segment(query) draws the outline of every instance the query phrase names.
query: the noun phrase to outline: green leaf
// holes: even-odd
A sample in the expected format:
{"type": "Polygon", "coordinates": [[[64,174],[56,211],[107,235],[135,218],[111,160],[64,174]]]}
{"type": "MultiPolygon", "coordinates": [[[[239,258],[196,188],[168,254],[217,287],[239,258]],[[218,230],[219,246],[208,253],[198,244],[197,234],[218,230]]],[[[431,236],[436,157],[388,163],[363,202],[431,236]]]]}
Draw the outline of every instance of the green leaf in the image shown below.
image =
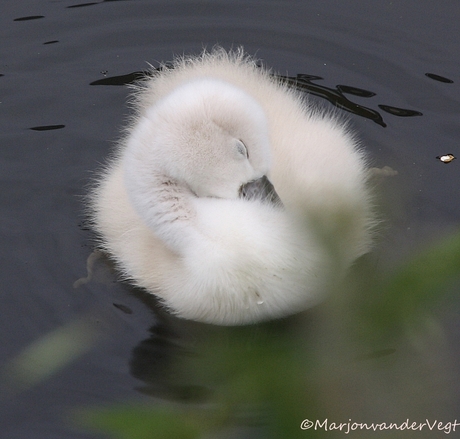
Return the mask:
{"type": "Polygon", "coordinates": [[[202,432],[209,428],[209,420],[203,417],[203,412],[189,411],[181,409],[171,409],[150,405],[123,405],[119,407],[86,409],[78,413],[76,417],[77,424],[108,434],[113,438],[122,439],[193,439],[201,437],[202,432]]]}
{"type": "Polygon", "coordinates": [[[444,239],[427,249],[421,252],[402,265],[385,281],[373,291],[367,292],[376,296],[376,300],[371,301],[369,315],[376,327],[385,328],[390,330],[389,326],[399,329],[403,326],[414,321],[421,315],[429,314],[434,311],[441,301],[445,298],[449,288],[460,275],[460,232],[444,239]]]}

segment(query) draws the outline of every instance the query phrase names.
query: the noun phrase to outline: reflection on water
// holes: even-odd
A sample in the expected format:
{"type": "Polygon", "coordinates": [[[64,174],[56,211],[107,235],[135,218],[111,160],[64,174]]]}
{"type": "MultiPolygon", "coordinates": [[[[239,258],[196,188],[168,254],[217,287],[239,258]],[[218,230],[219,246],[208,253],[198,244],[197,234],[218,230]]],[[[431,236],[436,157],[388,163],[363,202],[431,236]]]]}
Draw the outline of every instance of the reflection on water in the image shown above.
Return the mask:
{"type": "MultiPolygon", "coordinates": [[[[302,73],[292,77],[276,75],[279,78],[285,81],[293,87],[324,99],[328,101],[338,108],[342,109],[373,121],[383,127],[387,127],[380,113],[377,111],[349,100],[343,93],[349,94],[363,98],[370,98],[376,96],[374,92],[346,85],[337,85],[335,89],[317,84],[311,81],[322,80],[322,77],[302,73]]],[[[161,69],[157,68],[152,71],[139,71],[121,75],[108,77],[91,82],[90,85],[103,85],[122,86],[135,83],[161,69]]],[[[395,116],[404,117],[421,116],[423,114],[418,111],[379,104],[378,107],[387,112],[395,116]]]]}
{"type": "MultiPolygon", "coordinates": [[[[311,81],[324,79],[320,77],[302,74],[298,74],[295,78],[286,78],[288,82],[298,89],[305,90],[314,95],[326,99],[334,105],[339,108],[372,120],[383,127],[386,126],[380,114],[376,111],[361,105],[354,103],[344,96],[339,86],[335,89],[318,85],[311,81]]],[[[360,97],[369,97],[376,96],[374,92],[368,92],[360,97]]],[[[355,89],[351,87],[345,86],[348,89],[355,89]]]]}
{"type": "Polygon", "coordinates": [[[36,15],[34,16],[28,16],[20,17],[13,20],[15,21],[26,21],[40,19],[45,17],[41,15],[36,15]]]}
{"type": "Polygon", "coordinates": [[[32,127],[31,126],[30,130],[38,131],[42,131],[55,130],[65,128],[65,125],[59,124],[57,125],[49,125],[32,127]]]}
{"type": "Polygon", "coordinates": [[[406,117],[421,116],[424,115],[420,112],[414,110],[399,108],[381,104],[377,105],[383,110],[393,115],[401,117],[406,117]]]}
{"type": "Polygon", "coordinates": [[[430,78],[437,81],[445,83],[453,83],[454,81],[450,79],[444,77],[433,73],[426,73],[425,75],[430,78]]]}
{"type": "Polygon", "coordinates": [[[123,86],[136,83],[136,82],[144,79],[151,73],[147,71],[138,71],[122,75],[108,77],[98,80],[91,82],[90,85],[104,85],[119,86],[123,86]]]}

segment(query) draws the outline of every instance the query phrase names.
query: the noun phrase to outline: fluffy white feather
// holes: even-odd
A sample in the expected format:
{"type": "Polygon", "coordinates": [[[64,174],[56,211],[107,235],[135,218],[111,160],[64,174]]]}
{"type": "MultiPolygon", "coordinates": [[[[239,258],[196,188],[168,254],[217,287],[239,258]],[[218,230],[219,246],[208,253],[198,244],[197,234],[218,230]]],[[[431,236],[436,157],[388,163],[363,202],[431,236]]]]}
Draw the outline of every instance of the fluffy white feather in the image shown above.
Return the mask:
{"type": "Polygon", "coordinates": [[[301,95],[274,78],[241,51],[230,53],[217,49],[197,57],[177,59],[172,69],[165,69],[143,82],[136,92],[136,115],[116,156],[108,166],[93,190],[90,203],[94,225],[101,238],[102,247],[116,260],[122,272],[136,284],[159,297],[171,311],[182,317],[217,324],[245,324],[295,313],[318,302],[334,279],[339,278],[355,259],[368,250],[371,240],[372,212],[366,180],[367,174],[365,160],[354,139],[336,119],[311,109],[301,95]],[[239,199],[240,186],[267,175],[281,199],[283,207],[255,199],[239,199]]]}

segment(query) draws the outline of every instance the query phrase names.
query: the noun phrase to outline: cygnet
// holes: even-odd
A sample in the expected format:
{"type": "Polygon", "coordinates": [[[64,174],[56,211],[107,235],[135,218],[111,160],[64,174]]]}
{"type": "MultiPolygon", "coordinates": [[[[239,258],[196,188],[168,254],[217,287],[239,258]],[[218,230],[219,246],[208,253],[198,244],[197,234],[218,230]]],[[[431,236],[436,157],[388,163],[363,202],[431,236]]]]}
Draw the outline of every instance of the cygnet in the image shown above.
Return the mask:
{"type": "Polygon", "coordinates": [[[319,302],[356,259],[370,249],[374,220],[365,155],[345,124],[332,114],[313,108],[302,93],[291,88],[240,50],[230,52],[217,48],[196,57],[180,57],[170,66],[154,71],[136,86],[133,101],[135,113],[116,152],[95,183],[89,201],[92,222],[100,240],[100,247],[115,260],[124,278],[158,297],[169,311],[183,318],[221,325],[247,324],[297,313],[319,302]]]}

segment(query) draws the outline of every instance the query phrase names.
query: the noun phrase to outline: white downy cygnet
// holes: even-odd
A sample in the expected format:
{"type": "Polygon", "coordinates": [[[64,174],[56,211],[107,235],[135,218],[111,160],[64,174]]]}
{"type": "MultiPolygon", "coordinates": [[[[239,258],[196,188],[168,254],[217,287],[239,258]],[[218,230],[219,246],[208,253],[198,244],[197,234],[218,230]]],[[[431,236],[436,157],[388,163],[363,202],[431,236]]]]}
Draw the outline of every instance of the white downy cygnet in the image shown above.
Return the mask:
{"type": "Polygon", "coordinates": [[[125,277],[157,296],[170,311],[184,318],[223,325],[246,324],[296,313],[318,302],[333,282],[341,276],[354,260],[369,249],[373,219],[364,157],[352,135],[335,117],[310,108],[302,95],[271,75],[241,51],[228,53],[220,48],[195,57],[177,59],[172,68],[164,68],[140,84],[135,94],[136,114],[116,155],[106,168],[92,191],[90,202],[92,219],[103,249],[113,257],[125,277]]]}

